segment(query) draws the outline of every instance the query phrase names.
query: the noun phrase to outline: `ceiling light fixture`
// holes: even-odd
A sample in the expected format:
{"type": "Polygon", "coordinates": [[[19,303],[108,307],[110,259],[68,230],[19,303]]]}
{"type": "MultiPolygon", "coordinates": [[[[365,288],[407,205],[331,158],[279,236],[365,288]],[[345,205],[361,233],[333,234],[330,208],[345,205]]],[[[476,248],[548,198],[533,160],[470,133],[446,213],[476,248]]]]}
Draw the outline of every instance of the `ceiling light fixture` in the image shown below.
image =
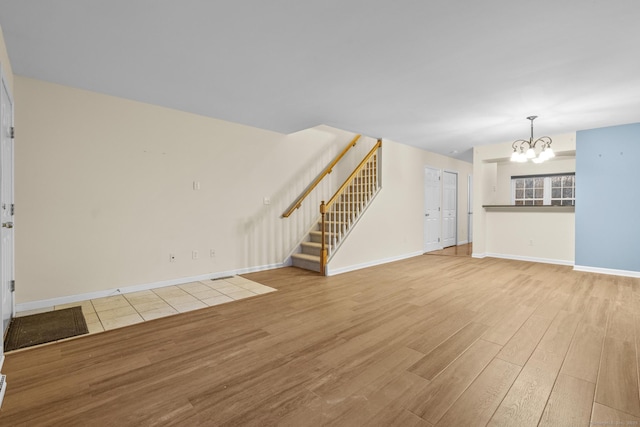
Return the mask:
{"type": "Polygon", "coordinates": [[[531,135],[529,140],[517,140],[512,143],[513,152],[511,156],[511,161],[523,163],[528,161],[530,159],[535,163],[541,163],[556,156],[551,147],[552,139],[546,135],[533,141],[533,122],[538,116],[530,116],[526,118],[531,121],[531,135]],[[536,149],[539,143],[540,150],[539,154],[536,153],[536,149]]]}

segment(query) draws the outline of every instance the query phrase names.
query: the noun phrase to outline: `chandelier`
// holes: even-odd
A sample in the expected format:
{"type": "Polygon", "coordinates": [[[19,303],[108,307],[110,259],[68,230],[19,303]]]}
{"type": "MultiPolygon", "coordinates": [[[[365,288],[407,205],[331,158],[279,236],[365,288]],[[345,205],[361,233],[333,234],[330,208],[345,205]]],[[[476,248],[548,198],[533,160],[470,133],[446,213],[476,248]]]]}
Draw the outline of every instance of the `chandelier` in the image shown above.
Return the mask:
{"type": "Polygon", "coordinates": [[[535,163],[541,163],[556,156],[551,147],[552,139],[547,136],[540,137],[534,141],[533,136],[533,122],[538,116],[530,116],[526,118],[531,121],[531,135],[529,140],[517,140],[512,143],[513,152],[511,156],[511,161],[523,163],[530,160],[535,163]]]}

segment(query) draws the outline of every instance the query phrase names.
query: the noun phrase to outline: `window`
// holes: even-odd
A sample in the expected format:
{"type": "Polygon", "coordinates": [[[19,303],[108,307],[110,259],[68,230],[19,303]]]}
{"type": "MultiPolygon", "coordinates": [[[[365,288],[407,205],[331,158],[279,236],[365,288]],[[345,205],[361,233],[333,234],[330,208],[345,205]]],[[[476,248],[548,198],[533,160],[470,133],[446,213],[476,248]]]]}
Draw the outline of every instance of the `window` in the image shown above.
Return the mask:
{"type": "Polygon", "coordinates": [[[512,201],[514,205],[542,205],[571,206],[575,205],[575,173],[568,173],[566,174],[540,175],[526,176],[512,176],[512,201]]]}

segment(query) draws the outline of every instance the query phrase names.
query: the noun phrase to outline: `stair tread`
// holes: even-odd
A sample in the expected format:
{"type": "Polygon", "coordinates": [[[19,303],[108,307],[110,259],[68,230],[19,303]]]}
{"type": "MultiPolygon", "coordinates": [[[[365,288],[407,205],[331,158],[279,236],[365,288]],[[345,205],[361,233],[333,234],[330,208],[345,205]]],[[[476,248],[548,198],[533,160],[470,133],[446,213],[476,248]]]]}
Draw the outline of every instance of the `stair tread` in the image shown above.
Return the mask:
{"type": "Polygon", "coordinates": [[[318,256],[301,253],[295,253],[297,254],[292,254],[292,257],[295,258],[304,259],[310,261],[320,262],[320,257],[318,256]]]}
{"type": "Polygon", "coordinates": [[[314,247],[321,248],[322,244],[317,242],[302,242],[302,246],[310,246],[314,247]]]}

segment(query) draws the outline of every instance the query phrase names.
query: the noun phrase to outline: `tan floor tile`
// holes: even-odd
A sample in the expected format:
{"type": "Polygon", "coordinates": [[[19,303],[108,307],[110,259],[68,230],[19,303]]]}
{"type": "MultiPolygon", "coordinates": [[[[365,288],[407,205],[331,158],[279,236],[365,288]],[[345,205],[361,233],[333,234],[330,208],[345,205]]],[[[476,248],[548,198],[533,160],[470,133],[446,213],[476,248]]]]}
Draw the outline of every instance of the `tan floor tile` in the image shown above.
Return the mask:
{"type": "Polygon", "coordinates": [[[227,286],[215,288],[215,290],[224,294],[228,294],[234,292],[244,291],[246,290],[238,286],[230,284],[225,285],[227,286]]]}
{"type": "Polygon", "coordinates": [[[87,323],[87,327],[89,332],[89,334],[91,334],[104,331],[104,329],[101,323],[99,322],[95,322],[91,323],[87,323]]]}
{"type": "Polygon", "coordinates": [[[222,296],[219,296],[207,299],[203,299],[202,302],[206,304],[208,306],[213,306],[223,304],[229,302],[234,301],[233,299],[225,295],[220,295],[222,296]]]}
{"type": "Polygon", "coordinates": [[[170,306],[166,301],[158,297],[159,299],[155,301],[141,303],[137,304],[133,304],[133,306],[138,313],[159,309],[165,308],[170,306]]]}
{"type": "Polygon", "coordinates": [[[221,280],[215,280],[210,282],[208,285],[210,288],[218,290],[219,289],[228,287],[232,286],[236,286],[225,280],[219,279],[221,280]]]}
{"type": "Polygon", "coordinates": [[[87,324],[92,323],[99,323],[100,321],[99,317],[98,316],[95,312],[91,313],[83,313],[85,320],[85,321],[87,324]]]}
{"type": "Polygon", "coordinates": [[[263,287],[265,288],[255,289],[248,289],[258,294],[265,294],[275,292],[277,291],[277,289],[266,286],[263,287]]]}
{"type": "Polygon", "coordinates": [[[151,320],[176,314],[179,312],[172,307],[167,305],[168,306],[151,310],[144,312],[139,313],[145,321],[151,320]]]}
{"type": "Polygon", "coordinates": [[[194,302],[172,305],[175,309],[181,313],[182,313],[199,309],[209,307],[201,301],[197,300],[194,301],[194,302]]]}
{"type": "Polygon", "coordinates": [[[177,305],[187,304],[197,302],[198,300],[197,298],[189,294],[184,294],[186,295],[178,296],[164,297],[163,299],[170,305],[175,307],[177,305]]]}
{"type": "Polygon", "coordinates": [[[106,320],[103,320],[102,323],[105,330],[110,330],[142,322],[145,320],[137,313],[133,314],[127,315],[124,316],[106,320]]]}
{"type": "Polygon", "coordinates": [[[81,306],[84,314],[91,313],[95,312],[95,308],[90,300],[85,300],[87,301],[81,301],[73,303],[64,304],[55,306],[55,310],[59,310],[73,307],[77,306],[81,306]]]}
{"type": "Polygon", "coordinates": [[[200,300],[208,299],[220,296],[224,295],[223,294],[217,291],[210,288],[207,288],[207,290],[200,292],[195,292],[191,294],[196,298],[200,300]]]}
{"type": "Polygon", "coordinates": [[[175,297],[184,295],[189,293],[185,291],[176,286],[167,286],[169,287],[158,288],[153,290],[153,292],[163,298],[168,297],[175,297]]]}
{"type": "Polygon", "coordinates": [[[130,304],[123,295],[115,295],[117,296],[103,297],[105,298],[92,299],[91,301],[94,307],[96,312],[103,311],[129,306],[130,304]]]}
{"type": "Polygon", "coordinates": [[[208,290],[210,289],[208,286],[200,282],[192,282],[187,284],[179,285],[178,287],[183,290],[191,294],[208,290]]]}
{"type": "Polygon", "coordinates": [[[41,313],[78,306],[82,307],[86,323],[90,334],[118,328],[145,321],[226,303],[261,293],[271,292],[276,290],[244,279],[239,281],[244,286],[236,286],[224,280],[193,282],[187,284],[106,297],[26,311],[16,313],[16,317],[41,313]],[[223,294],[221,290],[231,293],[233,297],[223,294]],[[220,289],[213,289],[212,284],[216,285],[220,289]]]}
{"type": "Polygon", "coordinates": [[[132,305],[142,303],[156,301],[160,299],[160,297],[150,290],[142,291],[123,295],[132,305]]]}
{"type": "Polygon", "coordinates": [[[20,317],[43,313],[53,311],[55,307],[44,307],[46,308],[42,308],[30,310],[21,311],[16,313],[14,317],[20,317]]]}
{"type": "Polygon", "coordinates": [[[252,283],[257,283],[248,279],[238,276],[233,276],[233,277],[226,279],[225,280],[232,284],[237,285],[252,283]]]}
{"type": "Polygon", "coordinates": [[[116,309],[102,311],[98,311],[97,314],[99,318],[103,323],[107,320],[110,320],[134,314],[138,314],[137,313],[133,306],[129,305],[125,307],[114,308],[116,309]]]}
{"type": "Polygon", "coordinates": [[[226,293],[226,295],[235,300],[244,299],[250,297],[258,295],[248,290],[242,290],[236,292],[226,293]]]}
{"type": "Polygon", "coordinates": [[[253,283],[249,284],[243,284],[237,285],[244,289],[248,290],[257,294],[263,294],[272,292],[276,291],[276,289],[263,285],[256,283],[253,283]]]}

